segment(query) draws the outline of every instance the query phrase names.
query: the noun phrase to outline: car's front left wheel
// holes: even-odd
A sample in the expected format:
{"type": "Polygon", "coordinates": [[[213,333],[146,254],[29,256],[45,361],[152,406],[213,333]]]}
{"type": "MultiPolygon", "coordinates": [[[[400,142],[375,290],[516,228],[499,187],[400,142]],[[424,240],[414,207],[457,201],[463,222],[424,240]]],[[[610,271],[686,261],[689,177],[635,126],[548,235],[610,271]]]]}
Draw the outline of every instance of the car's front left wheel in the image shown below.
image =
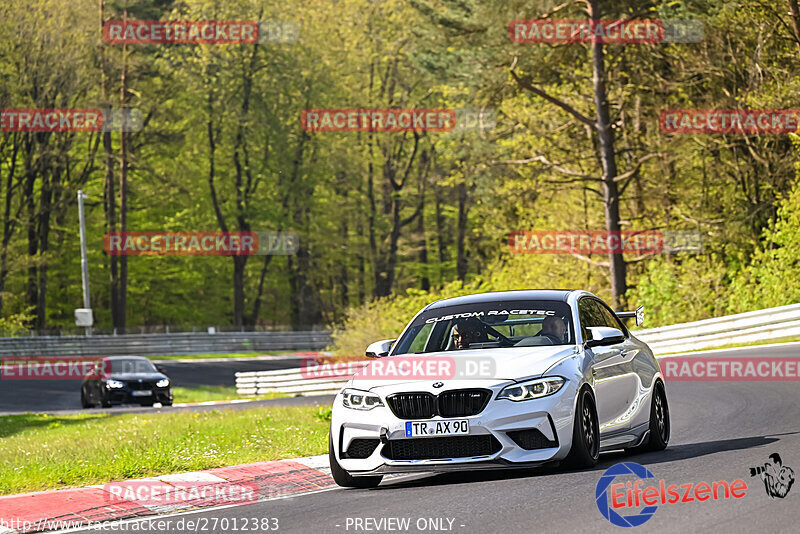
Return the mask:
{"type": "Polygon", "coordinates": [[[383,477],[382,475],[376,476],[360,476],[356,477],[352,476],[338,464],[333,447],[332,439],[329,433],[329,458],[332,476],[334,480],[338,485],[343,487],[364,488],[373,488],[378,486],[383,477]]]}
{"type": "Polygon", "coordinates": [[[573,428],[572,446],[565,462],[570,468],[588,468],[596,465],[599,458],[599,427],[596,409],[593,396],[588,389],[582,389],[579,393],[576,406],[573,428]]]}
{"type": "Polygon", "coordinates": [[[88,399],[86,395],[85,389],[81,389],[81,405],[84,409],[93,407],[93,405],[88,399]]]}

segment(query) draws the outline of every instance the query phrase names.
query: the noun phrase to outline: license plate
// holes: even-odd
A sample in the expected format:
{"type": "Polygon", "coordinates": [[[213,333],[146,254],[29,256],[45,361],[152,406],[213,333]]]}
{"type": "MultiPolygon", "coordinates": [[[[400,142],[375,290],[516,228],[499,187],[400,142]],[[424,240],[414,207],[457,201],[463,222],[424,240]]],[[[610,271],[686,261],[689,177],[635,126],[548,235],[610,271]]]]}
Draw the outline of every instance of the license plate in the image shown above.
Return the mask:
{"type": "Polygon", "coordinates": [[[465,419],[463,420],[415,421],[405,423],[406,437],[448,436],[449,435],[461,435],[469,433],[469,421],[465,419]]]}
{"type": "Polygon", "coordinates": [[[153,391],[149,390],[135,390],[131,392],[132,397],[133,396],[151,396],[153,391]]]}

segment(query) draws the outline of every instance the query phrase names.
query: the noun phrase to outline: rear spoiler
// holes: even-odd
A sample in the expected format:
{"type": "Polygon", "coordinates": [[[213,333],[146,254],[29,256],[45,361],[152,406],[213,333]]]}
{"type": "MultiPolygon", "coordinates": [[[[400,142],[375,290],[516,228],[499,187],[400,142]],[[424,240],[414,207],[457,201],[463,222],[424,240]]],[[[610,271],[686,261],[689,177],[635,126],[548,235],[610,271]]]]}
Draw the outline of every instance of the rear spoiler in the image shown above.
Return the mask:
{"type": "Polygon", "coordinates": [[[644,318],[644,310],[643,306],[639,306],[635,311],[628,311],[616,312],[615,314],[618,318],[623,319],[635,318],[637,327],[643,324],[644,318]]]}

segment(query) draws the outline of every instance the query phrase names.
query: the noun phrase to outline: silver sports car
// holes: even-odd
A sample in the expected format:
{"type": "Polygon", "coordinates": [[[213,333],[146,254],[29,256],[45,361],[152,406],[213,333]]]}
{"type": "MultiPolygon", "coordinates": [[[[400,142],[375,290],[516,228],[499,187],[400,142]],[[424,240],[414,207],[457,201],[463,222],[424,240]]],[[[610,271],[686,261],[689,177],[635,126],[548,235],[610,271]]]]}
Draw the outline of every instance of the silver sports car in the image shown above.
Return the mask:
{"type": "Polygon", "coordinates": [[[601,450],[660,450],[666,448],[670,434],[670,419],[663,376],[650,348],[630,333],[620,319],[642,319],[642,310],[615,313],[596,296],[586,291],[527,290],[478,294],[436,301],[419,312],[396,340],[376,341],[367,350],[367,357],[375,358],[335,396],[328,449],[333,476],[338,485],[353,487],[375,487],[386,473],[445,471],[487,468],[536,466],[557,461],[576,467],[594,466],[601,450]]]}

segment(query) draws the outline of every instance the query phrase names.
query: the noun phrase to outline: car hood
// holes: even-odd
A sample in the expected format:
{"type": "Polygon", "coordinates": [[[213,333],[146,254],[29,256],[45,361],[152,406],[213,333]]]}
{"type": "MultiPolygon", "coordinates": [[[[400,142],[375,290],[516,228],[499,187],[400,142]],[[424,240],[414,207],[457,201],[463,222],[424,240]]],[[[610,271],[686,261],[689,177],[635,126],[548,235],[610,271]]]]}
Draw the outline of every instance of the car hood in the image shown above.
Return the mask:
{"type": "Polygon", "coordinates": [[[415,384],[418,391],[436,391],[431,389],[433,382],[447,382],[448,388],[457,387],[484,387],[489,384],[517,381],[521,381],[541,376],[551,367],[563,359],[576,353],[576,347],[572,345],[499,348],[441,352],[411,355],[391,356],[373,360],[352,378],[348,387],[364,390],[382,389],[387,388],[392,389],[396,386],[415,384]],[[422,362],[432,361],[436,364],[419,372],[422,362]],[[437,369],[455,370],[441,374],[437,373],[437,369]],[[401,369],[412,370],[404,375],[401,369]],[[440,363],[445,367],[437,367],[440,363]]]}

